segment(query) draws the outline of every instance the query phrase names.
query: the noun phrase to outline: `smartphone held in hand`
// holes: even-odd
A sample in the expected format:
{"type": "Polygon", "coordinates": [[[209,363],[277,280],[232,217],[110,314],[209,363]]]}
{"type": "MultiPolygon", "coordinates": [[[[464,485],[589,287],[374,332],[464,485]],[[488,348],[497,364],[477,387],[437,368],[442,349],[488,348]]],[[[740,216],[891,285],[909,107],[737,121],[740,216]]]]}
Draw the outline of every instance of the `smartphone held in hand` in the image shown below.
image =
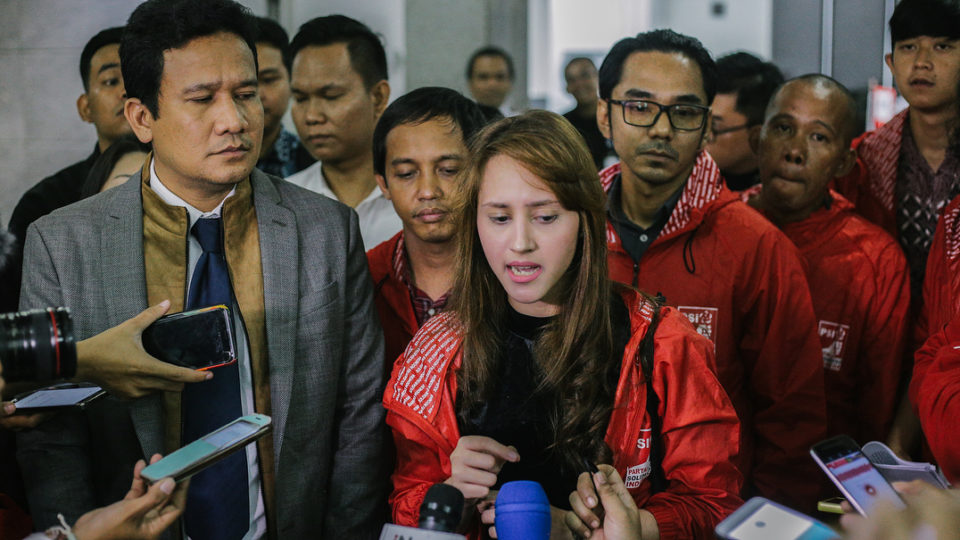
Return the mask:
{"type": "Polygon", "coordinates": [[[226,306],[218,305],[191,311],[178,313],[162,317],[145,329],[142,335],[143,346],[147,353],[156,358],[172,364],[198,370],[206,370],[230,364],[236,361],[236,353],[232,315],[226,306]]]}
{"type": "Polygon", "coordinates": [[[162,459],[144,468],[141,473],[142,477],[150,482],[156,482],[168,476],[179,482],[195,474],[255,441],[271,430],[271,417],[260,414],[252,414],[243,416],[169,454],[162,459]]]}
{"type": "Polygon", "coordinates": [[[814,459],[857,512],[863,515],[869,515],[876,504],[883,499],[900,508],[905,506],[903,501],[891,485],[874,466],[853,439],[845,435],[840,435],[816,444],[810,452],[814,459]]]}
{"type": "Polygon", "coordinates": [[[825,524],[811,517],[762,497],[753,497],[715,527],[716,536],[725,540],[826,540],[839,539],[840,535],[825,524]]]}

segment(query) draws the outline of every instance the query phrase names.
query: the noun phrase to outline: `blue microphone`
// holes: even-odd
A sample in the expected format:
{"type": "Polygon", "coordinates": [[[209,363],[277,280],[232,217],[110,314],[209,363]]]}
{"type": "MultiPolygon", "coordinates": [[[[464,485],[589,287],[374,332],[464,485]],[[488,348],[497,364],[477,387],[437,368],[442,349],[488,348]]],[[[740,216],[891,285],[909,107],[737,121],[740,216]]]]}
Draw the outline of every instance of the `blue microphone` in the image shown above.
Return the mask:
{"type": "Polygon", "coordinates": [[[495,525],[498,538],[504,540],[548,540],[551,532],[551,519],[550,506],[546,495],[539,483],[532,481],[513,481],[503,484],[497,496],[495,506],[495,525]]]}

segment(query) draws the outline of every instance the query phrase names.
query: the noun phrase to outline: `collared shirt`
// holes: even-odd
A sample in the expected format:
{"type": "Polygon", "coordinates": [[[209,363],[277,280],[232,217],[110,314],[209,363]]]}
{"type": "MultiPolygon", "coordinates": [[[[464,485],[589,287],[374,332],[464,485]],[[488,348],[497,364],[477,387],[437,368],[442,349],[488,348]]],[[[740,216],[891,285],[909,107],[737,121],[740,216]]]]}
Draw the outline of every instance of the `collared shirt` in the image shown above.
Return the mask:
{"type": "MultiPolygon", "coordinates": [[[[248,480],[249,484],[249,515],[252,522],[244,540],[265,537],[267,533],[267,526],[258,461],[257,445],[251,444],[246,446],[248,480]]],[[[246,330],[239,312],[239,307],[235,301],[230,305],[237,338],[237,355],[241,392],[241,403],[243,415],[255,413],[250,353],[246,330]]],[[[199,218],[220,218],[225,200],[234,195],[236,188],[232,190],[216,208],[208,212],[200,211],[169,190],[158,177],[155,168],[155,162],[151,159],[150,170],[150,188],[168,205],[187,208],[188,216],[188,231],[199,218]]],[[[200,244],[196,237],[188,232],[188,264],[187,273],[188,287],[202,252],[200,244]]]]}
{"type": "MultiPolygon", "coordinates": [[[[402,229],[402,223],[395,211],[391,202],[385,198],[379,188],[375,187],[368,196],[356,206],[355,210],[359,218],[359,224],[365,250],[370,249],[389,239],[402,229]]],[[[335,200],[339,200],[328,184],[322,173],[322,163],[318,161],[309,167],[285,179],[290,182],[335,200]]]]}
{"type": "Polygon", "coordinates": [[[911,291],[915,298],[922,298],[922,286],[927,258],[941,209],[960,193],[960,157],[955,147],[948,150],[938,170],[934,171],[918,149],[909,127],[903,128],[897,181],[895,186],[897,205],[897,224],[900,242],[908,261],[911,277],[911,291]]]}
{"type": "Polygon", "coordinates": [[[436,300],[433,299],[414,284],[407,265],[404,238],[401,234],[395,250],[393,260],[394,268],[399,279],[409,290],[418,326],[422,326],[430,318],[444,309],[450,296],[449,290],[436,300]]]}
{"type": "Polygon", "coordinates": [[[300,145],[299,138],[281,127],[279,135],[270,152],[257,162],[256,167],[264,172],[281,178],[285,178],[298,172],[303,168],[299,166],[297,158],[297,150],[300,145]]]}
{"type": "Polygon", "coordinates": [[[681,196],[684,186],[680,186],[677,190],[657,211],[654,221],[650,227],[645,229],[636,224],[626,216],[622,204],[622,175],[617,175],[612,184],[608,193],[607,214],[620,237],[624,250],[637,262],[657,238],[668,221],[681,196]]]}

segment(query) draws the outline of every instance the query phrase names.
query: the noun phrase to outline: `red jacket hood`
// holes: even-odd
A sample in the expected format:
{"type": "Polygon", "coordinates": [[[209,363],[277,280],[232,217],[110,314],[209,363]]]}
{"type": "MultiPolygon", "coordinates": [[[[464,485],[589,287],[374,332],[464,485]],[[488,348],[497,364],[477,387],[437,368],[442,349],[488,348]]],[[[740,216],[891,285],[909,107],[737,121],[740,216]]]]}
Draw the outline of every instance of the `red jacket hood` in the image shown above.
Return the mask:
{"type": "MultiPolygon", "coordinates": [[[[684,186],[679,200],[666,224],[653,245],[670,239],[697,228],[707,216],[729,204],[740,200],[740,196],[726,187],[715,161],[706,151],[701,151],[698,155],[692,172],[684,186]]],[[[609,192],[615,178],[621,174],[621,163],[618,162],[599,172],[601,184],[605,192],[609,192]]],[[[607,220],[608,245],[620,245],[619,238],[612,224],[607,220]]]]}

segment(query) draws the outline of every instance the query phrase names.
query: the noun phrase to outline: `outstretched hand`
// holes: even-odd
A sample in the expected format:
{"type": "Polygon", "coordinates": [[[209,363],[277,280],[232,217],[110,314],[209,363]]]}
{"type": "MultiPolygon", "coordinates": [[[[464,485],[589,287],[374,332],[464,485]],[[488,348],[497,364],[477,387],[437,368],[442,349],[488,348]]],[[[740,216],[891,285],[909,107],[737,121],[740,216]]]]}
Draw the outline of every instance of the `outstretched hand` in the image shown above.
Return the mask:
{"type": "MultiPolygon", "coordinates": [[[[188,486],[188,481],[177,484],[170,478],[163,479],[148,488],[140,473],[146,465],[141,459],[135,466],[133,480],[130,489],[123,500],[108,506],[91,511],[81,516],[73,527],[73,532],[78,540],[145,540],[158,538],[182,513],[185,506],[188,486]]],[[[151,457],[151,464],[162,458],[158,453],[151,457]]]]}
{"type": "Polygon", "coordinates": [[[94,382],[116,396],[129,399],[141,397],[155,391],[181,391],[185,383],[201,382],[212,377],[211,373],[175,366],[150,356],[143,347],[141,337],[143,330],[167,312],[170,302],[165,300],[130,319],[97,335],[77,343],[77,378],[94,382]]]}

